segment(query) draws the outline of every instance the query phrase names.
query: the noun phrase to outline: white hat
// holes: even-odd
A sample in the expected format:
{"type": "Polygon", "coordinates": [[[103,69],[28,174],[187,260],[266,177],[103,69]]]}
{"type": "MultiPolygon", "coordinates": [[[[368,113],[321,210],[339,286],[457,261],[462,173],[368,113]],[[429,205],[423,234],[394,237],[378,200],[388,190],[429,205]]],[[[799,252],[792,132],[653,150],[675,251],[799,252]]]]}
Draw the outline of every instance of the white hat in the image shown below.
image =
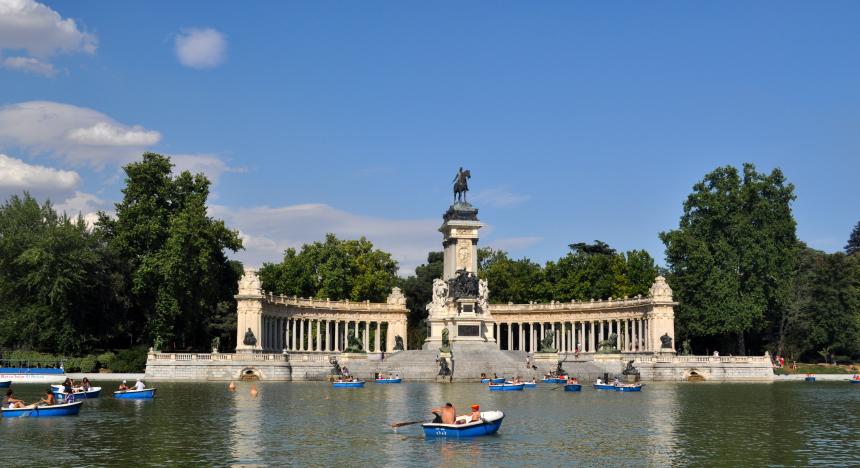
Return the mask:
{"type": "Polygon", "coordinates": [[[128,382],[125,380],[122,381],[123,385],[124,384],[128,382]]]}

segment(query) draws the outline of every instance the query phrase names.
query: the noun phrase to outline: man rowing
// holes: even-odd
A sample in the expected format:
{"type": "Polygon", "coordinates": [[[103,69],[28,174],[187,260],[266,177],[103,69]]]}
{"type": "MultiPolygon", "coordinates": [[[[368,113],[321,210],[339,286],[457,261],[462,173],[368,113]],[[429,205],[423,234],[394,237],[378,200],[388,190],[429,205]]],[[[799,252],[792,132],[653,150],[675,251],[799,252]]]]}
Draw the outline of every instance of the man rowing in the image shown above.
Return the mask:
{"type": "Polygon", "coordinates": [[[456,411],[453,405],[449,402],[444,405],[444,406],[436,408],[431,409],[431,413],[435,414],[434,423],[450,424],[454,424],[456,420],[456,411]]]}

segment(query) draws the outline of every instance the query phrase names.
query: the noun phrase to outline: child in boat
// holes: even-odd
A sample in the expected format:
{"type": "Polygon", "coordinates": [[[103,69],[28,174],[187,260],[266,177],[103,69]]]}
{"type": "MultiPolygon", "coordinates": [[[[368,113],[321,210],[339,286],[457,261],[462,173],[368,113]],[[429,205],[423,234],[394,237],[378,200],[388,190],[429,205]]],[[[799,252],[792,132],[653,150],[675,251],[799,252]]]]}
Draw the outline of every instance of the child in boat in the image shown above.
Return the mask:
{"type": "Polygon", "coordinates": [[[470,422],[474,422],[482,420],[481,419],[480,406],[476,404],[472,404],[471,407],[472,412],[470,416],[470,422]]]}
{"type": "Polygon", "coordinates": [[[125,380],[124,379],[120,385],[119,384],[118,390],[120,391],[124,391],[129,390],[129,387],[127,385],[127,381],[125,380]]]}
{"type": "Polygon", "coordinates": [[[43,403],[47,405],[52,405],[56,404],[52,389],[48,387],[45,392],[45,397],[44,397],[37,403],[43,403]]]}
{"type": "Polygon", "coordinates": [[[15,408],[22,408],[26,406],[25,401],[21,400],[14,397],[13,391],[11,388],[7,390],[6,395],[3,400],[3,407],[12,409],[15,408]]]}

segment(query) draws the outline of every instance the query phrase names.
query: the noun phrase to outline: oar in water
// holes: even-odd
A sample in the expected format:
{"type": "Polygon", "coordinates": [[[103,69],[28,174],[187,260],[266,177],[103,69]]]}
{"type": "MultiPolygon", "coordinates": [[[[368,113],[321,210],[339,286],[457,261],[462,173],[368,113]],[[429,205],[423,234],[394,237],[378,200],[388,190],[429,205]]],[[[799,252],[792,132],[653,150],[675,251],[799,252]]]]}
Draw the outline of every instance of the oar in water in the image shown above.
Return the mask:
{"type": "Polygon", "coordinates": [[[430,422],[431,421],[419,420],[417,421],[403,422],[390,424],[392,425],[391,426],[395,431],[400,427],[422,423],[430,422]]]}

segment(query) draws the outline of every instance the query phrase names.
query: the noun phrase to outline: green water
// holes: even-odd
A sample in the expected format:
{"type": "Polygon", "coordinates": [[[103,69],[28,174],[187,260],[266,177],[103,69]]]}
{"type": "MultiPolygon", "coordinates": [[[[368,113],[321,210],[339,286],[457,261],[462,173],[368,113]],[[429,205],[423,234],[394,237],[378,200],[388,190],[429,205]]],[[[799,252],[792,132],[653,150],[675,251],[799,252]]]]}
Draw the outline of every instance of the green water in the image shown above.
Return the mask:
{"type": "MultiPolygon", "coordinates": [[[[31,465],[185,465],[325,465],[360,466],[568,465],[643,466],[674,465],[761,465],[860,464],[860,386],[844,382],[741,384],[648,384],[642,393],[597,392],[585,387],[581,393],[566,393],[550,384],[520,392],[491,393],[480,384],[434,384],[368,385],[362,389],[334,389],[323,383],[258,383],[259,397],[250,397],[250,384],[241,383],[236,393],[227,392],[226,384],[158,383],[158,397],[151,401],[115,400],[106,391],[100,399],[87,401],[78,417],[5,419],[0,422],[0,466],[31,465]],[[498,435],[466,441],[425,440],[419,426],[406,427],[394,434],[388,423],[426,418],[428,408],[450,400],[462,413],[470,403],[480,403],[483,409],[501,409],[507,415],[498,435]]],[[[44,386],[16,385],[17,395],[30,402],[44,386]]],[[[114,382],[99,382],[106,387],[115,387],[114,382]]]]}

